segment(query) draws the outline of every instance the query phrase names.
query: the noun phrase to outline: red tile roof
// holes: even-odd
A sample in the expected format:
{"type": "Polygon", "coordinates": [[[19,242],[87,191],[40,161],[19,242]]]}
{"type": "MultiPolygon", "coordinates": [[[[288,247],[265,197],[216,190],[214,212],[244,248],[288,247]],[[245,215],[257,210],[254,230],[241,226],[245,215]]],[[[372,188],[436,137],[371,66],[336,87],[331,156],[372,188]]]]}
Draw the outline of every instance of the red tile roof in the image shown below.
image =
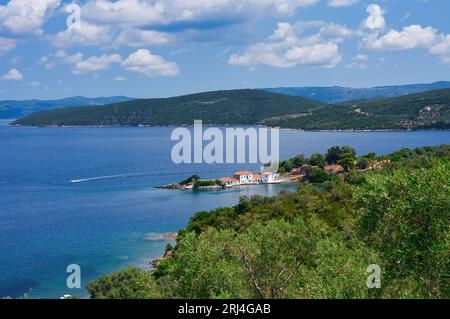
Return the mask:
{"type": "Polygon", "coordinates": [[[233,178],[223,177],[225,178],[222,178],[218,179],[224,182],[239,182],[239,181],[233,178]]]}
{"type": "Polygon", "coordinates": [[[234,176],[243,175],[253,175],[251,172],[247,171],[239,171],[237,172],[236,173],[235,171],[234,176]]]}

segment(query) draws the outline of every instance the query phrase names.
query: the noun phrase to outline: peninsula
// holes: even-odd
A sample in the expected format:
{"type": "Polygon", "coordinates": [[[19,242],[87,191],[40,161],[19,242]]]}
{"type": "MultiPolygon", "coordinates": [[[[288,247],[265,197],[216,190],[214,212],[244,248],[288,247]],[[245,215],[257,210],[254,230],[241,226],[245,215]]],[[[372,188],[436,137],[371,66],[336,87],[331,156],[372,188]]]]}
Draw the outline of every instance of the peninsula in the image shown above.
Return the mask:
{"type": "Polygon", "coordinates": [[[52,110],[34,113],[15,121],[12,125],[51,126],[172,126],[192,125],[193,121],[201,118],[205,125],[258,125],[306,130],[407,130],[430,129],[450,129],[450,88],[397,97],[351,101],[334,104],[328,104],[307,98],[247,89],[241,90],[214,91],[170,98],[136,100],[99,106],[89,106],[52,110]]]}

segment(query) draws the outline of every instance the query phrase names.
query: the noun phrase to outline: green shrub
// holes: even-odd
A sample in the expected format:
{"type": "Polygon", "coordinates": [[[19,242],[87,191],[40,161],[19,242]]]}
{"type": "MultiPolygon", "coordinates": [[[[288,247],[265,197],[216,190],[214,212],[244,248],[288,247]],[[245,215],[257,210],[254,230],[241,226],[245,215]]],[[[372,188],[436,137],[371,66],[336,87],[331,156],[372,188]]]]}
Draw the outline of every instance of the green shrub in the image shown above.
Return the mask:
{"type": "Polygon", "coordinates": [[[420,169],[412,171],[399,170],[385,174],[371,174],[366,177],[366,183],[354,189],[355,202],[359,208],[357,221],[359,234],[369,246],[375,248],[383,257],[388,277],[393,278],[409,278],[419,284],[415,288],[414,295],[418,297],[449,297],[449,291],[448,278],[450,266],[449,247],[450,249],[450,163],[437,164],[432,169],[420,169]]]}
{"type": "Polygon", "coordinates": [[[118,272],[115,272],[111,274],[101,276],[97,279],[88,283],[86,287],[92,299],[151,299],[158,298],[161,296],[155,281],[150,272],[143,271],[135,267],[131,267],[118,272]]]}

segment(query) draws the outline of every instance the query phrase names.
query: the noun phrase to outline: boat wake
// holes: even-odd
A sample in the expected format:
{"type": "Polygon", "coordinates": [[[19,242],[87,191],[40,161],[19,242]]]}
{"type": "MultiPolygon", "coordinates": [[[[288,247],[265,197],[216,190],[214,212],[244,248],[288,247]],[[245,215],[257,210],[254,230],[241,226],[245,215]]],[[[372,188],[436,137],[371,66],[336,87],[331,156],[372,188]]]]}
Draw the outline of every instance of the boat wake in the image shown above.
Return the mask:
{"type": "Polygon", "coordinates": [[[93,177],[89,178],[77,179],[73,179],[68,182],[72,183],[81,183],[85,182],[101,180],[110,179],[123,178],[141,176],[148,175],[148,173],[133,173],[131,174],[124,174],[112,175],[93,177]]]}
{"type": "MultiPolygon", "coordinates": [[[[151,172],[130,173],[124,174],[110,175],[93,177],[77,179],[73,179],[69,180],[69,183],[81,183],[93,181],[103,180],[110,179],[125,178],[145,176],[165,177],[182,175],[183,176],[187,176],[198,173],[197,171],[175,172],[162,171],[155,173],[155,171],[149,171],[151,172]]],[[[214,172],[217,173],[230,173],[226,170],[220,170],[214,169],[216,170],[206,171],[206,173],[214,172]]]]}

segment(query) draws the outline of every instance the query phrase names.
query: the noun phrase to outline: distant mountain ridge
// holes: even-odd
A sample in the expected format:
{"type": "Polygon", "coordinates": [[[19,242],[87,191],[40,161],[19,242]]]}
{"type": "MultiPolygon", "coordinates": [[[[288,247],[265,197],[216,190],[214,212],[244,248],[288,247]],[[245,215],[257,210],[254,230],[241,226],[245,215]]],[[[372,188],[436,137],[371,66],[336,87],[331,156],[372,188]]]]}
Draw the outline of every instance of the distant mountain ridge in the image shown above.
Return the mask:
{"type": "Polygon", "coordinates": [[[307,113],[325,106],[323,103],[305,98],[255,90],[243,89],[200,93],[169,98],[144,99],[99,106],[78,107],[44,111],[31,114],[15,122],[17,124],[44,126],[98,126],[169,125],[192,125],[195,120],[202,120],[206,124],[224,124],[249,125],[261,122],[266,119],[289,114],[307,113]]]}
{"type": "MultiPolygon", "coordinates": [[[[392,97],[425,92],[440,89],[450,88],[450,81],[441,81],[428,84],[416,84],[389,86],[382,86],[370,88],[350,88],[337,86],[331,87],[286,87],[257,89],[262,91],[287,95],[304,97],[325,103],[336,103],[353,100],[392,97]]],[[[67,98],[52,100],[41,100],[33,99],[20,101],[18,100],[0,100],[0,119],[4,119],[21,118],[32,113],[60,108],[87,106],[104,105],[135,100],[134,98],[123,96],[89,98],[81,96],[75,96],[67,98]]]]}
{"type": "Polygon", "coordinates": [[[260,90],[270,92],[284,94],[295,96],[300,96],[320,101],[324,103],[335,103],[353,100],[394,97],[430,91],[434,90],[450,88],[450,81],[440,81],[427,84],[416,84],[387,86],[381,86],[370,88],[352,88],[336,86],[330,87],[290,87],[268,88],[264,88],[260,90]]]}
{"type": "Polygon", "coordinates": [[[59,108],[73,107],[78,106],[101,105],[133,100],[133,98],[123,96],[103,97],[91,98],[80,96],[75,96],[67,98],[54,100],[39,100],[35,99],[27,100],[6,100],[0,101],[0,119],[5,119],[20,118],[29,114],[45,110],[49,110],[59,108]]]}
{"type": "Polygon", "coordinates": [[[48,126],[85,126],[192,125],[195,120],[203,120],[204,124],[219,125],[263,125],[274,127],[293,128],[307,130],[398,130],[421,129],[450,129],[450,88],[403,96],[379,99],[357,100],[334,104],[327,104],[307,98],[249,89],[208,92],[170,98],[144,99],[98,106],[65,108],[34,113],[16,121],[12,124],[21,125],[48,126]]]}

